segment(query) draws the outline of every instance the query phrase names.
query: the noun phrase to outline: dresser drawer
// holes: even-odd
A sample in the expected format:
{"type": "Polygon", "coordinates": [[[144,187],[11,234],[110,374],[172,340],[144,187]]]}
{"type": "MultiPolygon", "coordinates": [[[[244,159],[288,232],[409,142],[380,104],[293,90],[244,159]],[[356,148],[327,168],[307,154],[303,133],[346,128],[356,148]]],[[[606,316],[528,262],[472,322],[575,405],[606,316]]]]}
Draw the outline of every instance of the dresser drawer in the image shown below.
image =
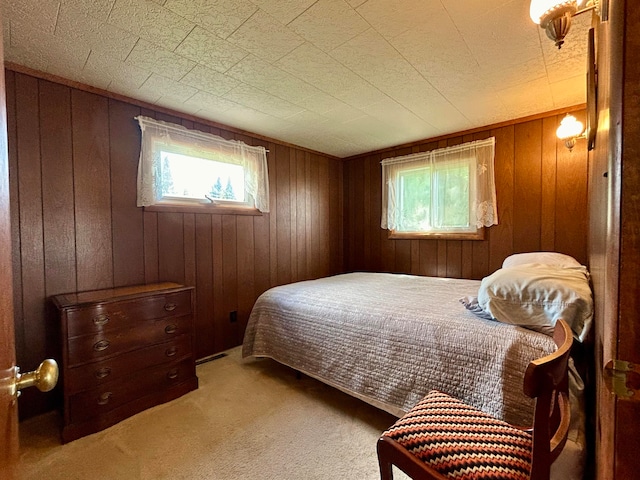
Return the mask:
{"type": "Polygon", "coordinates": [[[191,313],[191,295],[190,291],[177,292],[151,296],[147,298],[117,301],[67,310],[67,320],[68,336],[72,337],[116,330],[131,326],[136,326],[142,321],[170,316],[179,316],[191,313]]]}
{"type": "Polygon", "coordinates": [[[111,410],[156,391],[167,389],[195,376],[195,366],[193,360],[188,359],[177,363],[167,364],[140,371],[124,379],[108,382],[99,387],[72,395],[69,399],[69,410],[71,423],[81,422],[102,415],[111,410]]]}
{"type": "Polygon", "coordinates": [[[114,380],[126,377],[138,371],[153,366],[171,362],[192,355],[191,335],[181,335],[171,341],[136,350],[104,360],[68,369],[65,373],[64,383],[66,391],[70,394],[93,388],[114,380]]]}
{"type": "Polygon", "coordinates": [[[72,367],[82,364],[108,358],[118,354],[125,353],[141,347],[162,343],[184,334],[191,333],[192,317],[189,315],[180,317],[169,317],[138,323],[130,328],[104,332],[93,335],[80,336],[68,339],[68,351],[67,366],[72,367]]]}

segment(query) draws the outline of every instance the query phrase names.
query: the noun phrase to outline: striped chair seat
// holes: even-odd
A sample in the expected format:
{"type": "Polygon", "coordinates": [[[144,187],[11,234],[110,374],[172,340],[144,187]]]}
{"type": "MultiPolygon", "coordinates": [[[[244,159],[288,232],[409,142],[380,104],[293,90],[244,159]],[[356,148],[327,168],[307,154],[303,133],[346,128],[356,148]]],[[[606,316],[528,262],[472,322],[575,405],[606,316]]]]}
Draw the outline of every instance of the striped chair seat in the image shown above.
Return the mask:
{"type": "Polygon", "coordinates": [[[531,467],[532,437],[531,435],[441,392],[432,391],[382,435],[394,440],[408,451],[445,477],[461,480],[528,480],[531,467]]]}

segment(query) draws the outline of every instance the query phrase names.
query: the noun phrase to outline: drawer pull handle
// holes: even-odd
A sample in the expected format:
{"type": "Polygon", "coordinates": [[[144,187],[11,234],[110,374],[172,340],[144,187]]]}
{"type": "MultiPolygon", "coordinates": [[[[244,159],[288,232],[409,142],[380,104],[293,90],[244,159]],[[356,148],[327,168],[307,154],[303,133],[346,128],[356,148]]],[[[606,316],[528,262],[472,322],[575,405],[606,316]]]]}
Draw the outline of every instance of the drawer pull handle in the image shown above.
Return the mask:
{"type": "Polygon", "coordinates": [[[169,348],[165,351],[165,355],[168,357],[176,356],[178,349],[174,346],[169,348]]]}
{"type": "Polygon", "coordinates": [[[101,379],[105,378],[111,374],[111,368],[107,367],[104,367],[97,370],[96,370],[95,374],[96,378],[101,379]]]}
{"type": "Polygon", "coordinates": [[[172,324],[171,325],[167,325],[165,328],[165,333],[170,334],[171,334],[175,333],[178,329],[176,325],[172,324]]]}
{"type": "Polygon", "coordinates": [[[97,326],[102,326],[108,323],[110,319],[108,315],[104,314],[96,315],[93,319],[93,323],[97,326]]]}
{"type": "Polygon", "coordinates": [[[177,306],[177,304],[175,303],[167,303],[169,304],[165,304],[164,309],[169,312],[175,310],[177,306]]]}
{"type": "Polygon", "coordinates": [[[107,340],[102,340],[94,344],[93,348],[96,352],[100,352],[105,350],[110,346],[110,342],[107,340]]]}
{"type": "Polygon", "coordinates": [[[178,370],[176,369],[171,369],[167,374],[167,378],[171,380],[176,379],[178,376],[178,370]]]}
{"type": "Polygon", "coordinates": [[[108,404],[111,399],[113,395],[112,392],[105,392],[100,395],[98,399],[98,405],[104,405],[108,404]]]}

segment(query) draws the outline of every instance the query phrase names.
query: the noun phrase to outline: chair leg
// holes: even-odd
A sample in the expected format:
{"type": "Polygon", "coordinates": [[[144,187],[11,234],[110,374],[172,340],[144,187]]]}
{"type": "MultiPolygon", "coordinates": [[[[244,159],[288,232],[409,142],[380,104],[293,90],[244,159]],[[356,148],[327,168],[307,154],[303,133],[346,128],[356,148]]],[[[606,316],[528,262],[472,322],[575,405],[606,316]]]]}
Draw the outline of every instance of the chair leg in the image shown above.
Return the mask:
{"type": "Polygon", "coordinates": [[[392,464],[379,458],[379,460],[380,476],[381,480],[393,480],[393,477],[392,464]]]}
{"type": "Polygon", "coordinates": [[[377,444],[377,453],[380,472],[380,476],[381,480],[393,480],[392,463],[388,459],[387,452],[388,448],[380,438],[377,444]]]}

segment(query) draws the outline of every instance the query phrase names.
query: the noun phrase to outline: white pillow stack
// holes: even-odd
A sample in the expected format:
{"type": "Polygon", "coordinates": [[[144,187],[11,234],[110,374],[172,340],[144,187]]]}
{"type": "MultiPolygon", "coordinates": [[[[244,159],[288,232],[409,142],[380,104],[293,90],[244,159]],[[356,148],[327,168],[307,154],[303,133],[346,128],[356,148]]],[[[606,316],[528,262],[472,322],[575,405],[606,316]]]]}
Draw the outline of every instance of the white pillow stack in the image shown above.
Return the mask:
{"type": "Polygon", "coordinates": [[[484,312],[500,322],[517,325],[547,334],[552,335],[557,320],[562,317],[571,327],[577,339],[582,342],[587,336],[593,317],[593,301],[588,270],[572,257],[554,252],[534,252],[509,256],[503,263],[503,267],[482,280],[478,295],[477,304],[484,312]]]}

